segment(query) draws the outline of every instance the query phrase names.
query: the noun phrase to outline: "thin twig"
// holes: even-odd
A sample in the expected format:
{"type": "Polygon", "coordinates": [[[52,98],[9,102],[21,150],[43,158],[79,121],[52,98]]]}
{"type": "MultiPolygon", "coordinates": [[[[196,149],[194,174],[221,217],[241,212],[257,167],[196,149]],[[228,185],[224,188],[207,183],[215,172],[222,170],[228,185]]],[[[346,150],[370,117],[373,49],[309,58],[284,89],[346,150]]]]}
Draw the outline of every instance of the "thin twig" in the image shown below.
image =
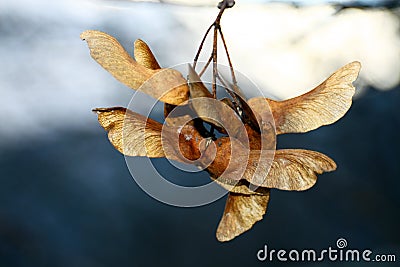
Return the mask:
{"type": "Polygon", "coordinates": [[[206,39],[210,31],[214,25],[212,25],[214,24],[210,25],[205,34],[202,40],[195,57],[194,60],[193,67],[195,70],[197,63],[198,59],[200,55],[202,49],[204,45],[206,39]]]}
{"type": "Polygon", "coordinates": [[[216,24],[214,27],[214,31],[213,50],[213,69],[212,90],[213,98],[216,99],[216,79],[218,74],[217,63],[217,48],[218,32],[216,24]]]}
{"type": "Polygon", "coordinates": [[[228,61],[231,73],[232,79],[232,81],[234,88],[233,88],[236,93],[238,93],[239,89],[238,90],[237,82],[233,66],[227,46],[223,33],[221,27],[219,27],[219,31],[221,38],[222,41],[224,46],[225,51],[228,61]]]}
{"type": "Polygon", "coordinates": [[[216,81],[218,73],[218,69],[217,64],[218,64],[217,60],[218,60],[217,54],[218,42],[218,31],[220,27],[220,22],[222,15],[226,8],[227,8],[228,4],[227,0],[223,0],[225,1],[220,2],[218,6],[220,9],[220,11],[213,25],[214,25],[214,29],[213,48],[213,69],[212,90],[213,98],[216,99],[216,81]]]}
{"type": "Polygon", "coordinates": [[[212,52],[207,62],[199,74],[199,77],[201,77],[204,73],[208,67],[211,62],[213,58],[213,55],[212,52]]]}
{"type": "MultiPolygon", "coordinates": [[[[237,89],[237,83],[232,64],[228,51],[227,47],[221,28],[220,24],[221,18],[226,8],[232,8],[235,4],[235,0],[223,0],[217,5],[220,10],[214,22],[210,25],[205,34],[201,42],[193,62],[193,68],[195,69],[206,39],[212,28],[214,28],[213,35],[213,47],[212,52],[207,62],[199,74],[199,77],[201,77],[209,66],[212,60],[213,63],[212,84],[212,90],[213,98],[216,99],[217,85],[217,77],[226,89],[228,88],[226,84],[223,80],[219,75],[218,70],[218,58],[217,54],[218,46],[218,33],[220,33],[221,37],[225,50],[228,60],[231,71],[232,80],[234,85],[234,90],[237,89]]],[[[231,90],[227,89],[226,90],[234,100],[233,102],[238,113],[240,109],[240,101],[238,101],[237,97],[231,90]]],[[[209,132],[210,136],[214,137],[214,127],[212,124],[209,132]]]]}
{"type": "MultiPolygon", "coordinates": [[[[235,2],[234,0],[224,0],[217,5],[220,10],[213,24],[210,25],[205,34],[202,40],[198,50],[194,59],[193,68],[195,69],[203,47],[206,39],[208,35],[212,28],[214,28],[213,45],[212,55],[208,61],[205,67],[200,73],[200,77],[204,73],[212,59],[213,63],[213,74],[212,85],[213,97],[216,98],[216,77],[218,73],[217,64],[218,59],[217,54],[218,36],[218,32],[221,32],[220,27],[220,21],[223,14],[226,8],[230,8],[234,6],[235,2]]],[[[223,46],[226,46],[225,42],[223,46]]],[[[228,59],[230,63],[230,58],[228,58],[228,59]]],[[[233,80],[236,81],[236,79],[233,80]]]]}

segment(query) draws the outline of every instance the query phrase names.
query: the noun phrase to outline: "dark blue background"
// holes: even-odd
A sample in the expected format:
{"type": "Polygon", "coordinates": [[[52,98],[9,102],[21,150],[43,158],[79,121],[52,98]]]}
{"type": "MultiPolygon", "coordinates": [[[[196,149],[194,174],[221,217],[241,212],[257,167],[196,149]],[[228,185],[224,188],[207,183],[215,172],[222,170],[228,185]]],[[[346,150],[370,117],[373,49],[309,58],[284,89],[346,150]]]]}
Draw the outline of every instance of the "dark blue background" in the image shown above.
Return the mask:
{"type": "MultiPolygon", "coordinates": [[[[0,192],[0,252],[1,266],[188,266],[246,266],[257,262],[256,253],[265,244],[274,249],[309,248],[321,249],[333,246],[339,237],[347,238],[349,247],[363,249],[368,248],[377,253],[398,253],[400,241],[399,195],[400,191],[399,139],[400,115],[397,111],[400,100],[400,89],[380,93],[370,88],[365,96],[355,102],[347,115],[337,123],[307,134],[280,136],[278,147],[314,149],[326,153],[336,160],[339,170],[321,176],[317,184],[310,190],[300,193],[273,190],[267,215],[248,232],[229,243],[218,243],[215,238],[215,230],[224,207],[224,200],[198,208],[178,208],[165,205],[153,199],[141,191],[130,176],[123,158],[109,143],[104,132],[99,127],[90,131],[66,131],[47,141],[23,144],[17,148],[2,150],[0,156],[1,183],[0,192]]],[[[189,177],[176,177],[183,181],[189,177]]]]}
{"type": "MultiPolygon", "coordinates": [[[[399,198],[400,190],[400,142],[399,138],[400,122],[400,87],[387,91],[380,91],[370,88],[356,100],[347,115],[337,123],[306,134],[279,136],[278,148],[304,148],[320,151],[332,157],[339,164],[336,172],[320,175],[317,185],[305,192],[288,192],[272,190],[270,203],[266,216],[248,232],[228,243],[219,243],[215,237],[215,231],[224,207],[224,199],[200,208],[180,208],[168,206],[151,198],[139,188],[131,177],[122,155],[117,152],[108,141],[105,132],[98,126],[77,128],[67,127],[36,139],[23,138],[18,142],[10,144],[1,143],[0,150],[0,266],[63,266],[67,267],[116,266],[271,266],[268,262],[260,263],[255,254],[266,244],[272,249],[324,249],[330,246],[335,247],[337,238],[347,238],[349,248],[370,249],[375,253],[396,254],[399,262],[400,236],[399,198]]],[[[83,111],[73,113],[74,118],[86,117],[92,107],[85,104],[83,111]]],[[[173,179],[185,184],[190,177],[181,173],[173,179]]],[[[205,183],[209,180],[205,173],[195,177],[205,183]]],[[[163,160],[154,160],[160,168],[166,168],[163,160]]],[[[7,127],[9,122],[1,121],[1,127],[7,127]]],[[[0,28],[3,34],[10,28],[0,28]]],[[[381,266],[400,266],[387,263],[381,266]]],[[[347,267],[350,263],[336,263],[347,267]]],[[[289,262],[282,266],[293,266],[289,262]]],[[[97,119],[92,115],[93,122],[97,119]]]]}

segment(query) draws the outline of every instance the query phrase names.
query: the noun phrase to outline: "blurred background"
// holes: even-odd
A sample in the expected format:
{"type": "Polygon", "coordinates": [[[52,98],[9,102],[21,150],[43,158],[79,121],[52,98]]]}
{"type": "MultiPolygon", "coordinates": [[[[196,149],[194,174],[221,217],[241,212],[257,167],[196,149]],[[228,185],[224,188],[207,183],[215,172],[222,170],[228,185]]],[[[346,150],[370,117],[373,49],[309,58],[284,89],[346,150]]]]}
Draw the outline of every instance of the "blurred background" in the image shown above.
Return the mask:
{"type": "MultiPolygon", "coordinates": [[[[306,192],[288,192],[273,190],[266,216],[248,232],[228,243],[217,243],[215,231],[224,207],[224,199],[199,208],[177,208],[160,203],[144,193],[134,182],[121,155],[110,144],[91,109],[95,107],[127,106],[134,92],[118,82],[91,59],[86,43],[80,40],[79,34],[88,28],[104,31],[116,37],[128,51],[132,52],[134,39],[141,38],[150,45],[162,66],[168,66],[192,61],[203,34],[216,15],[215,1],[152,1],[0,0],[0,266],[236,266],[279,265],[278,262],[259,262],[255,254],[266,244],[272,249],[312,248],[319,250],[335,245],[338,238],[347,238],[349,248],[370,249],[375,253],[397,254],[397,263],[386,263],[381,265],[399,266],[400,254],[399,210],[400,178],[399,136],[400,124],[400,68],[399,1],[263,1],[238,0],[235,7],[225,12],[222,23],[234,66],[258,85],[264,93],[282,99],[295,96],[313,88],[341,66],[355,60],[362,62],[362,71],[356,83],[358,90],[352,107],[345,117],[336,123],[306,134],[279,136],[278,148],[306,148],[326,153],[338,163],[338,171],[321,175],[316,186],[306,192]]],[[[169,173],[177,183],[186,184],[194,181],[209,182],[206,173],[188,174],[176,172],[162,160],[153,160],[161,172],[169,173]]],[[[162,115],[156,113],[154,118],[160,120],[162,115]]],[[[336,263],[346,267],[350,263],[336,263]]]]}

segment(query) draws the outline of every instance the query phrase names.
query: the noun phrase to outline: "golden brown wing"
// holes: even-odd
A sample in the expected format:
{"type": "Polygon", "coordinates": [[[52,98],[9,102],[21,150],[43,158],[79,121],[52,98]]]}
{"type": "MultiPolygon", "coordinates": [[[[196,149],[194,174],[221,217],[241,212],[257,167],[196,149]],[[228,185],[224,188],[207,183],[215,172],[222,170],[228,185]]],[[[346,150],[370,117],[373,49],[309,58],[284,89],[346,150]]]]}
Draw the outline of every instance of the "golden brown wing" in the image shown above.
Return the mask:
{"type": "MultiPolygon", "coordinates": [[[[275,122],[276,130],[276,134],[293,133],[300,133],[313,130],[321,126],[331,124],[337,121],[347,112],[351,105],[355,89],[352,83],[357,79],[361,66],[360,62],[352,62],[339,69],[321,84],[309,92],[294,98],[283,101],[277,101],[266,99],[271,108],[275,122]]],[[[257,104],[260,98],[253,98],[249,100],[250,107],[259,113],[260,105],[257,104]]]]}
{"type": "Polygon", "coordinates": [[[137,113],[133,112],[121,107],[116,107],[114,108],[99,108],[92,110],[98,114],[98,119],[100,124],[108,133],[108,137],[113,146],[124,155],[129,156],[143,156],[155,158],[164,157],[164,152],[162,147],[161,136],[162,124],[151,119],[145,117],[137,113]]]}
{"type": "Polygon", "coordinates": [[[319,174],[332,171],[336,169],[336,164],[331,158],[321,153],[314,151],[299,149],[283,149],[281,150],[276,150],[274,158],[268,174],[259,171],[255,172],[256,167],[263,169],[265,165],[263,161],[258,162],[258,157],[255,152],[250,154],[248,167],[245,173],[244,178],[251,183],[255,185],[270,188],[274,188],[284,190],[289,190],[302,191],[310,188],[317,182],[317,174],[319,174]]]}
{"type": "Polygon", "coordinates": [[[156,59],[154,55],[149,47],[145,42],[140,39],[137,39],[134,44],[134,56],[137,62],[143,66],[149,69],[156,70],[161,68],[156,59]]]}
{"type": "MultiPolygon", "coordinates": [[[[213,95],[209,92],[207,88],[203,83],[198,75],[192,66],[188,64],[188,82],[190,93],[191,102],[190,105],[200,119],[214,126],[218,131],[226,133],[224,130],[224,126],[220,121],[232,116],[234,112],[224,104],[219,102],[213,98],[213,95]],[[218,119],[221,117],[221,120],[218,119]]],[[[237,122],[238,120],[234,121],[237,122]]]]}
{"type": "Polygon", "coordinates": [[[217,230],[216,235],[217,239],[222,242],[229,241],[239,235],[248,230],[258,221],[262,219],[266,211],[270,196],[271,195],[246,195],[234,193],[229,193],[226,203],[225,209],[217,230]]]}
{"type": "Polygon", "coordinates": [[[96,60],[99,64],[118,80],[127,86],[135,90],[139,89],[143,92],[159,100],[170,104],[177,105],[188,99],[188,94],[189,90],[186,84],[186,81],[178,71],[171,69],[167,69],[153,70],[141,65],[132,58],[115,38],[105,33],[98,31],[89,30],[82,33],[80,37],[88,43],[92,58],[96,60]]]}

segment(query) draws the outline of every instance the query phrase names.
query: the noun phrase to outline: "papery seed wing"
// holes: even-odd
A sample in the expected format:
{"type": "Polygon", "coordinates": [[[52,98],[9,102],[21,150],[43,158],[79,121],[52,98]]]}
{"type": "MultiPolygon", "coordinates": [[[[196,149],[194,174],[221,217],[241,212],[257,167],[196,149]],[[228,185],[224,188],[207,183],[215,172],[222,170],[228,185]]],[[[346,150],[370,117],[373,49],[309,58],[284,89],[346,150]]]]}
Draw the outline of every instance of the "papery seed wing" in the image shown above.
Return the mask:
{"type": "MultiPolygon", "coordinates": [[[[233,94],[240,103],[242,110],[243,114],[241,114],[242,117],[244,122],[248,124],[255,130],[259,132],[260,132],[260,130],[257,119],[255,115],[247,102],[245,97],[241,90],[238,86],[231,83],[226,79],[223,77],[221,73],[220,72],[220,77],[225,81],[223,82],[229,86],[228,90],[230,90],[230,93],[233,94]]],[[[234,108],[232,103],[231,107],[234,108]]]]}
{"type": "Polygon", "coordinates": [[[234,94],[239,101],[242,108],[242,112],[243,112],[241,116],[242,116],[244,122],[248,124],[255,130],[259,132],[260,132],[260,128],[256,117],[251,108],[247,102],[243,97],[236,93],[232,91],[231,93],[234,94]]]}
{"type": "MultiPolygon", "coordinates": [[[[294,98],[283,101],[277,101],[266,99],[271,108],[275,122],[276,130],[277,134],[292,133],[300,133],[310,131],[324,125],[332,124],[341,118],[348,110],[352,103],[352,98],[355,92],[355,87],[351,84],[357,79],[361,66],[360,62],[352,62],[339,69],[321,84],[309,92],[294,98]]],[[[257,97],[249,100],[249,104],[253,110],[260,112],[257,102],[261,99],[257,97]]]]}
{"type": "Polygon", "coordinates": [[[200,119],[212,125],[220,131],[224,131],[223,126],[219,121],[215,120],[218,117],[219,109],[214,105],[215,101],[213,101],[213,96],[208,90],[201,80],[200,78],[191,65],[188,65],[189,72],[188,77],[188,82],[190,93],[190,97],[192,100],[190,103],[191,106],[196,113],[200,119]],[[208,98],[211,101],[207,101],[208,98]]]}
{"type": "Polygon", "coordinates": [[[193,67],[189,65],[189,79],[190,97],[191,99],[190,104],[200,119],[214,126],[219,132],[226,133],[233,137],[239,138],[243,137],[245,131],[244,126],[239,117],[231,107],[224,102],[214,99],[211,94],[201,81],[200,78],[193,68],[193,67]]]}
{"type": "Polygon", "coordinates": [[[134,56],[137,62],[143,66],[149,69],[156,70],[161,68],[156,59],[154,55],[149,47],[145,42],[140,39],[137,39],[134,44],[134,56]]]}
{"type": "Polygon", "coordinates": [[[276,150],[273,161],[268,173],[257,172],[254,176],[255,170],[258,167],[263,168],[263,161],[258,161],[259,157],[256,152],[252,152],[249,157],[249,163],[244,178],[248,181],[255,185],[270,188],[274,188],[284,190],[289,190],[302,191],[310,188],[317,182],[317,174],[319,174],[332,171],[336,169],[336,164],[331,158],[321,153],[314,151],[299,149],[284,149],[280,150],[276,150]]]}
{"type": "Polygon", "coordinates": [[[229,241],[239,235],[248,230],[258,221],[262,219],[266,211],[269,201],[270,195],[246,195],[233,193],[229,193],[226,203],[225,209],[217,230],[216,235],[217,239],[222,242],[229,241]]]}
{"type": "Polygon", "coordinates": [[[113,75],[118,80],[133,89],[137,89],[148,79],[152,76],[155,72],[139,64],[129,55],[118,41],[113,37],[103,32],[88,30],[81,34],[81,39],[87,41],[92,57],[103,67],[113,75]]]}
{"type": "Polygon", "coordinates": [[[167,158],[185,163],[189,160],[195,160],[200,157],[200,152],[198,147],[202,140],[201,136],[193,126],[189,125],[182,127],[169,127],[158,122],[121,107],[114,108],[98,108],[93,110],[98,114],[98,119],[101,125],[108,133],[109,140],[118,151],[127,156],[145,156],[151,158],[167,157],[167,158]]]}
{"type": "Polygon", "coordinates": [[[132,58],[115,38],[103,32],[90,30],[81,33],[81,39],[87,41],[91,54],[92,58],[96,60],[99,64],[118,80],[127,86],[135,90],[139,90],[159,100],[170,104],[177,105],[188,99],[188,89],[186,81],[178,71],[171,69],[167,69],[153,70],[145,67],[138,63],[132,58]]]}
{"type": "Polygon", "coordinates": [[[98,114],[98,119],[100,124],[108,133],[108,137],[113,146],[124,155],[129,156],[144,156],[154,158],[165,157],[161,141],[161,136],[162,124],[151,119],[145,117],[137,113],[133,112],[121,107],[116,107],[114,108],[99,108],[92,110],[98,114]]]}
{"type": "Polygon", "coordinates": [[[201,79],[191,65],[188,65],[188,68],[189,72],[188,77],[190,92],[190,97],[193,98],[205,97],[209,98],[213,98],[213,96],[206,87],[201,80],[201,79]]]}

